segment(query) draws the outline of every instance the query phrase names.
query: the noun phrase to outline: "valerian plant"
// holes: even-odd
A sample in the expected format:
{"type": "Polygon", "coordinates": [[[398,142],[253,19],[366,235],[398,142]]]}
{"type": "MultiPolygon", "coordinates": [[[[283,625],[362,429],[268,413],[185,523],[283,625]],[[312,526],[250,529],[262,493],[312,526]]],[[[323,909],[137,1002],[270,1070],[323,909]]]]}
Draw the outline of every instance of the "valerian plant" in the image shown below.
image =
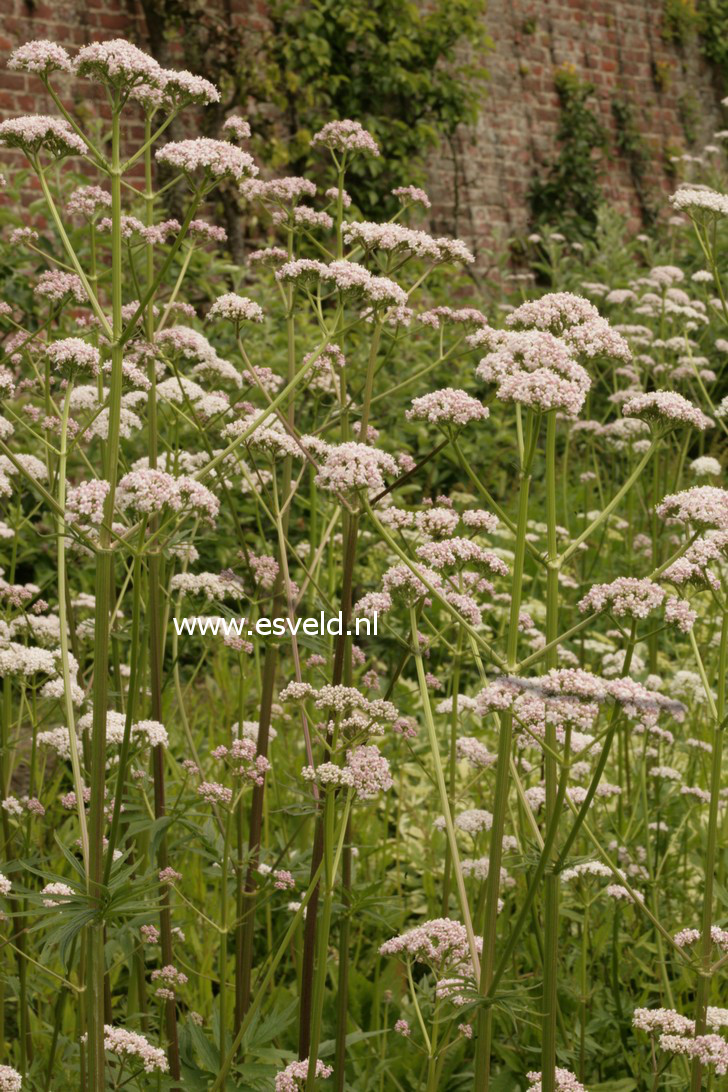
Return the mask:
{"type": "Polygon", "coordinates": [[[728,1068],[721,973],[728,955],[721,758],[726,719],[728,492],[721,485],[726,406],[709,360],[726,350],[721,232],[728,196],[704,186],[681,186],[671,201],[692,223],[704,266],[688,280],[677,261],[652,261],[650,239],[629,285],[580,280],[563,238],[534,239],[556,290],[485,314],[460,293],[469,247],[416,226],[429,197],[412,184],[395,187],[400,210],[386,223],[355,219],[345,182],[352,163],[387,153],[357,120],[328,121],[310,139],[325,188],[304,177],[264,177],[246,148],[251,128],[236,114],[225,121],[226,139],[162,139],[179,111],[217,102],[218,90],[203,77],[165,69],[124,40],[90,44],[72,58],[57,44],[39,40],[14,51],[11,64],[40,78],[59,112],[0,122],[0,145],[23,153],[46,201],[45,242],[31,225],[16,228],[11,241],[32,282],[33,308],[0,304],[5,361],[0,369],[0,527],[5,563],[0,586],[2,943],[0,1088],[262,1088],[559,1090],[717,1087],[728,1068]],[[207,217],[219,186],[234,187],[269,235],[202,305],[189,273],[226,234],[207,217]],[[109,136],[95,141],[66,108],[55,86],[57,74],[99,82],[107,93],[109,136]],[[164,190],[186,188],[181,220],[162,219],[164,190]],[[142,113],[145,139],[130,149],[130,123],[142,113]],[[79,159],[85,184],[69,185],[70,158],[79,159]],[[336,624],[312,631],[305,623],[322,615],[336,624]]]}

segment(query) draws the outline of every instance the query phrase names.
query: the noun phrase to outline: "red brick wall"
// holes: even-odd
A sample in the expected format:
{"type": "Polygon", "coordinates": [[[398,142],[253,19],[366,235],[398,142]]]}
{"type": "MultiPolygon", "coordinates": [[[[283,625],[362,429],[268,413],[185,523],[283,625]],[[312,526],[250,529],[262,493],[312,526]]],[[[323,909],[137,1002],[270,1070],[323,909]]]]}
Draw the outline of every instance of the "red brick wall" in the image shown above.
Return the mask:
{"type": "MultiPolygon", "coordinates": [[[[664,41],[661,35],[662,0],[489,0],[487,24],[496,48],[485,60],[490,73],[488,98],[474,133],[462,135],[460,155],[467,199],[461,199],[457,228],[479,244],[481,263],[486,266],[489,241],[526,229],[528,221],[527,189],[534,174],[553,158],[560,106],[554,87],[554,71],[564,63],[573,64],[581,77],[595,85],[594,107],[612,136],[612,159],[603,179],[603,191],[616,206],[637,219],[639,207],[627,160],[616,152],[611,102],[615,93],[633,104],[635,121],[651,155],[644,181],[656,203],[676,186],[663,167],[671,148],[697,154],[718,128],[726,127],[728,111],[721,106],[715,71],[703,60],[696,40],[681,49],[664,41]],[[689,147],[681,117],[681,99],[698,107],[696,145],[689,147]],[[658,70],[667,76],[667,86],[659,88],[654,75],[658,70]]],[[[443,226],[452,215],[452,203],[447,196],[451,165],[441,162],[437,167],[438,218],[443,226]]]]}
{"type": "MultiPolygon", "coordinates": [[[[476,245],[482,265],[487,267],[496,241],[528,227],[527,190],[534,173],[553,157],[560,109],[554,87],[554,71],[564,63],[573,64],[580,75],[596,86],[595,104],[605,125],[614,134],[611,100],[615,93],[633,104],[638,127],[651,153],[645,185],[654,193],[669,192],[674,183],[663,169],[667,151],[678,148],[697,153],[723,121],[715,74],[703,60],[695,41],[682,49],[666,43],[661,36],[662,3],[658,0],[490,0],[487,23],[496,47],[485,59],[491,75],[488,97],[475,130],[459,135],[455,164],[449,148],[432,157],[430,171],[434,222],[444,230],[455,230],[476,245]],[[682,118],[686,103],[697,109],[695,147],[689,147],[682,118]],[[655,72],[667,77],[659,87],[655,72]]],[[[127,35],[143,47],[148,45],[146,23],[138,0],[3,0],[3,18],[0,27],[0,117],[52,109],[40,93],[36,77],[8,71],[4,64],[12,47],[32,38],[48,37],[72,49],[94,38],[127,35]]],[[[220,16],[220,27],[255,28],[264,18],[264,0],[208,0],[204,9],[220,16]]],[[[627,160],[616,154],[604,178],[604,192],[619,208],[637,217],[638,203],[627,160]]],[[[81,112],[103,109],[98,88],[88,82],[65,81],[64,94],[81,112]]],[[[215,71],[200,73],[214,80],[215,71]]]]}

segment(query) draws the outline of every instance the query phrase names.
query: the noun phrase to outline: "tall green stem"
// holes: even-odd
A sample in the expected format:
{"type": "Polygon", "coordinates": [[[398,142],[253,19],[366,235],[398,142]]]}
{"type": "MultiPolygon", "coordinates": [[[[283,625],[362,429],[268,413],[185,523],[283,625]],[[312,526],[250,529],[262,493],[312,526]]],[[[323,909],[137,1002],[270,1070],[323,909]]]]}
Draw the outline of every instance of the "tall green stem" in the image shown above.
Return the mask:
{"type": "MultiPolygon", "coordinates": [[[[68,729],[73,781],[80,830],[81,846],[88,887],[89,871],[89,838],[86,819],[86,810],[83,795],[83,784],[75,725],[68,641],[68,604],[66,558],[65,520],[63,515],[57,515],[58,546],[57,551],[57,572],[61,657],[64,692],[64,703],[68,729]]],[[[69,381],[65,393],[62,411],[60,447],[58,470],[58,503],[61,513],[65,510],[68,425],[73,384],[69,381]]]]}
{"type": "MultiPolygon", "coordinates": [[[[487,995],[492,983],[495,964],[496,939],[502,847],[509,788],[509,775],[513,728],[512,711],[506,710],[501,715],[489,859],[483,932],[482,958],[479,991],[482,996],[487,995]]],[[[531,470],[530,462],[526,456],[521,472],[507,647],[507,665],[512,668],[517,664],[518,639],[518,626],[524,570],[531,470]]],[[[492,1006],[490,1002],[478,1009],[474,1088],[480,1092],[487,1092],[490,1082],[490,1069],[492,1038],[492,1006]]]]}
{"type": "Polygon", "coordinates": [[[467,936],[471,959],[476,979],[480,978],[480,962],[460,860],[455,831],[435,725],[430,702],[420,644],[415,606],[410,606],[410,624],[412,640],[412,649],[417,671],[418,680],[429,744],[435,770],[435,778],[441,806],[462,916],[467,936]]]}
{"type": "MultiPolygon", "coordinates": [[[[110,593],[113,568],[113,556],[110,548],[119,457],[122,368],[122,348],[119,342],[122,331],[122,241],[121,226],[120,107],[115,102],[112,117],[111,220],[111,259],[112,339],[108,434],[104,452],[104,469],[109,486],[100,535],[100,548],[97,561],[95,592],[93,716],[91,749],[90,844],[90,890],[101,906],[103,880],[106,774],[106,724],[108,708],[110,593]]],[[[100,913],[88,928],[88,1044],[90,1085],[93,1092],[100,1092],[104,1087],[104,973],[104,923],[100,913]]]]}
{"type": "MultiPolygon", "coordinates": [[[[550,867],[546,873],[545,886],[544,958],[541,1079],[543,1092],[555,1092],[557,997],[559,875],[550,867]]],[[[548,563],[547,567],[546,644],[554,642],[558,634],[559,589],[558,583],[559,569],[557,554],[556,487],[556,412],[552,411],[547,415],[546,436],[546,510],[548,563]]],[[[546,717],[544,764],[545,792],[545,820],[547,827],[556,821],[556,808],[558,785],[555,724],[552,718],[546,717]]],[[[557,666],[558,647],[554,644],[546,658],[546,670],[557,666]]]]}
{"type": "Polygon", "coordinates": [[[325,884],[321,916],[318,930],[316,967],[314,984],[308,1071],[305,1088],[307,1092],[313,1092],[316,1081],[316,1065],[321,1034],[324,996],[327,973],[329,940],[336,877],[347,828],[352,798],[351,792],[347,791],[337,844],[335,828],[336,790],[329,789],[324,804],[323,824],[324,828],[324,848],[323,852],[325,884]]]}
{"type": "MultiPolygon", "coordinates": [[[[707,1008],[710,996],[712,948],[711,926],[718,840],[718,827],[721,781],[723,744],[726,715],[726,673],[728,669],[728,611],[723,611],[718,662],[718,680],[713,731],[710,788],[710,798],[706,847],[700,949],[700,968],[696,994],[696,1007],[695,1011],[696,1035],[705,1034],[707,1008]]],[[[700,1092],[702,1081],[702,1068],[699,1058],[694,1058],[691,1070],[691,1092],[700,1092]]]]}

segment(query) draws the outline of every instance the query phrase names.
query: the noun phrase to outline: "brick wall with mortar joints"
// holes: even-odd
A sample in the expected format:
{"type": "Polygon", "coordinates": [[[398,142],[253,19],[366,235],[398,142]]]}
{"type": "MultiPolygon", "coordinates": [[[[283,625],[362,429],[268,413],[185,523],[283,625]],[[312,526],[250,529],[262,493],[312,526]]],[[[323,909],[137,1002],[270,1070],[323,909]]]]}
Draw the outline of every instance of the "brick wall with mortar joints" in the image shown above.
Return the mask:
{"type": "MultiPolygon", "coordinates": [[[[695,41],[683,50],[665,42],[661,35],[661,3],[647,0],[490,0],[486,24],[496,46],[484,60],[490,72],[488,95],[475,129],[458,134],[456,165],[448,147],[430,157],[430,189],[434,204],[431,218],[434,229],[459,233],[475,246],[483,270],[491,264],[499,244],[510,235],[528,229],[528,189],[535,173],[542,171],[557,151],[555,136],[559,120],[559,104],[554,85],[555,70],[564,63],[573,64],[579,76],[595,85],[594,106],[611,135],[614,153],[615,124],[611,106],[614,95],[632,104],[638,130],[651,154],[643,182],[658,202],[675,185],[664,169],[666,148],[689,148],[681,115],[686,101],[697,105],[695,149],[700,149],[724,120],[715,74],[703,59],[695,41]],[[668,85],[659,88],[655,72],[669,75],[668,85]],[[458,199],[454,198],[456,166],[458,199]]],[[[139,0],[7,0],[0,30],[0,118],[26,112],[54,112],[35,76],[7,71],[4,61],[15,46],[33,38],[48,37],[73,50],[91,39],[127,36],[143,47],[150,47],[147,26],[139,0]]],[[[613,154],[602,182],[605,195],[637,223],[640,207],[626,158],[613,154]]],[[[256,31],[265,25],[265,0],[210,0],[205,7],[237,29],[256,31]]],[[[83,114],[107,112],[101,89],[87,81],[58,81],[64,99],[83,114]]],[[[130,143],[137,144],[142,134],[141,116],[129,133],[130,143]]],[[[172,64],[179,51],[173,41],[165,44],[172,64]]],[[[2,163],[20,162],[3,150],[2,163]]]]}
{"type": "Polygon", "coordinates": [[[476,245],[481,267],[487,268],[505,237],[527,231],[529,220],[528,188],[535,174],[543,173],[557,151],[556,136],[560,113],[553,75],[562,64],[573,64],[580,78],[593,84],[596,92],[590,102],[610,135],[610,156],[601,182],[604,195],[637,226],[640,221],[640,206],[627,157],[616,152],[616,127],[611,105],[615,96],[632,105],[636,126],[649,156],[643,181],[653,203],[666,209],[665,198],[676,186],[664,166],[671,150],[698,152],[726,122],[716,73],[704,59],[695,40],[682,49],[663,41],[660,3],[641,0],[489,0],[487,23],[496,48],[485,58],[490,74],[487,100],[474,132],[460,133],[460,157],[467,196],[460,201],[461,214],[455,223],[450,199],[452,166],[442,162],[433,170],[434,219],[439,229],[457,230],[476,245]],[[694,146],[689,145],[681,115],[685,101],[697,105],[694,146]],[[670,77],[666,87],[659,87],[655,74],[661,71],[670,77]]]}

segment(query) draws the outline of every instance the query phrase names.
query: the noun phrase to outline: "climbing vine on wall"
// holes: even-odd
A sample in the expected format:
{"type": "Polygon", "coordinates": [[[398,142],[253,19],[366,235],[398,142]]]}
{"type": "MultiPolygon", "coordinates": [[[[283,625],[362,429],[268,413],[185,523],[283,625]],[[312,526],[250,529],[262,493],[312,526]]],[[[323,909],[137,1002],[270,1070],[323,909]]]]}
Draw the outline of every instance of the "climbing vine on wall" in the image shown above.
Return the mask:
{"type": "Polygon", "coordinates": [[[559,225],[574,235],[591,235],[596,227],[598,210],[603,201],[601,188],[602,162],[607,149],[607,131],[592,106],[594,85],[580,79],[573,66],[563,65],[555,73],[555,86],[560,106],[560,117],[557,135],[559,151],[543,174],[532,181],[529,194],[532,211],[536,221],[559,225]]]}
{"type": "Polygon", "coordinates": [[[611,108],[615,126],[615,143],[617,151],[626,161],[639,205],[643,222],[647,225],[653,224],[656,217],[655,203],[647,184],[647,175],[651,159],[649,147],[639,128],[634,104],[626,97],[618,95],[612,98],[611,108]]]}
{"type": "Polygon", "coordinates": [[[253,114],[254,152],[278,171],[303,173],[316,168],[309,145],[311,135],[327,120],[349,117],[362,121],[386,151],[386,156],[353,165],[346,184],[355,203],[365,215],[385,216],[395,186],[424,180],[426,157],[443,140],[453,151],[458,128],[476,121],[485,91],[487,72],[483,61],[491,45],[485,22],[486,0],[434,0],[424,11],[411,0],[269,0],[260,30],[220,25],[220,17],[202,0],[142,0],[153,52],[164,54],[172,40],[182,51],[186,66],[195,71],[215,71],[223,91],[223,102],[213,118],[213,128],[233,105],[253,114]]]}

